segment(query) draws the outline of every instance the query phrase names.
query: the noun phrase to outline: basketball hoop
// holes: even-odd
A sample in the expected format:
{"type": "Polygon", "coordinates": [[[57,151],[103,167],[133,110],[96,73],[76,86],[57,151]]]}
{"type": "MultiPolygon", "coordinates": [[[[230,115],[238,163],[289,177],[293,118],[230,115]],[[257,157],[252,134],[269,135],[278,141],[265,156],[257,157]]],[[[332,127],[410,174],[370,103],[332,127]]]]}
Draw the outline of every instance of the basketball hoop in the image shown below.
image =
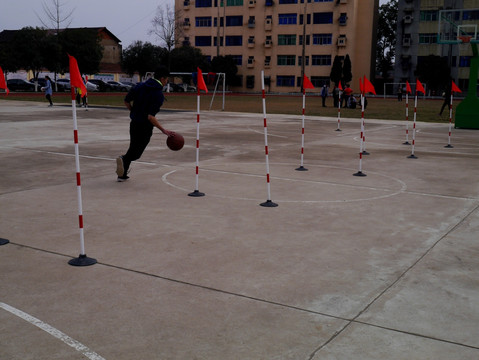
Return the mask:
{"type": "Polygon", "coordinates": [[[457,37],[459,38],[457,39],[461,40],[462,43],[469,43],[472,37],[473,36],[467,35],[462,35],[457,37]]]}

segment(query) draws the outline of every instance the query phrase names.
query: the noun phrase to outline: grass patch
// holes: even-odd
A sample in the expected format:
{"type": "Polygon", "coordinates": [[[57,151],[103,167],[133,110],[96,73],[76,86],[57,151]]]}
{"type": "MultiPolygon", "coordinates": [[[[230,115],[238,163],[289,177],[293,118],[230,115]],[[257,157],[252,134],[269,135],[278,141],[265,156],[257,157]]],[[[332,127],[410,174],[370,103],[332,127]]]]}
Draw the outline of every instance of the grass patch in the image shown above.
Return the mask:
{"type": "MultiPolygon", "coordinates": [[[[364,116],[370,119],[405,120],[405,98],[401,103],[395,98],[368,97],[368,105],[364,116]]],[[[302,115],[302,95],[266,95],[266,113],[302,115]]],[[[263,113],[261,94],[227,94],[225,100],[225,111],[238,112],[263,113]]],[[[445,109],[441,117],[438,114],[442,105],[442,99],[424,99],[419,96],[417,108],[417,121],[445,123],[449,122],[449,108],[445,109]]],[[[321,97],[317,95],[306,95],[306,115],[313,116],[337,117],[339,111],[332,106],[332,97],[327,98],[326,109],[321,106],[321,97]]],[[[167,100],[162,108],[196,111],[197,105],[197,94],[185,94],[171,93],[165,95],[167,100]]],[[[88,102],[90,106],[100,105],[124,107],[123,100],[126,93],[89,93],[88,102]]],[[[212,94],[201,94],[200,105],[202,111],[211,110],[220,111],[222,107],[222,93],[216,94],[212,104],[212,94]]],[[[45,101],[43,94],[19,93],[11,93],[7,96],[2,95],[1,98],[7,100],[38,101],[45,101]]],[[[361,108],[349,109],[343,108],[341,112],[341,117],[348,118],[361,118],[361,108]]],[[[54,103],[71,103],[70,93],[54,93],[53,98],[54,103]]],[[[414,111],[414,97],[409,97],[409,120],[413,121],[414,111]]],[[[454,100],[453,109],[454,109],[461,100],[454,100]]]]}

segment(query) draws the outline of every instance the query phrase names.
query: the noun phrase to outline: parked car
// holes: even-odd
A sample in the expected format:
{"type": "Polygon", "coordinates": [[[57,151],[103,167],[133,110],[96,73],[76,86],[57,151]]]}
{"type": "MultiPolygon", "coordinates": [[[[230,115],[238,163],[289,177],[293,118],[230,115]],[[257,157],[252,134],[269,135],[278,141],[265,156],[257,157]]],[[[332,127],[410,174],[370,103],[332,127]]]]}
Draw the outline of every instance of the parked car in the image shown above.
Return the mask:
{"type": "Polygon", "coordinates": [[[8,79],[7,82],[7,86],[10,91],[34,91],[35,89],[35,85],[22,79],[8,79]]]}
{"type": "Polygon", "coordinates": [[[122,83],[123,82],[111,81],[106,82],[112,86],[114,90],[119,91],[127,92],[128,91],[132,88],[130,87],[132,86],[122,83]]]}
{"type": "Polygon", "coordinates": [[[104,81],[100,79],[89,79],[88,81],[98,86],[100,92],[113,91],[113,86],[104,81]]]}
{"type": "MultiPolygon", "coordinates": [[[[46,81],[44,78],[41,78],[37,79],[31,79],[30,82],[34,85],[36,81],[38,83],[39,89],[46,86],[46,81]]],[[[61,83],[57,83],[58,89],[59,92],[63,92],[68,90],[65,86],[65,85],[61,83]]],[[[56,91],[55,80],[54,82],[52,79],[51,84],[53,91],[56,91]]]]}
{"type": "Polygon", "coordinates": [[[183,92],[185,91],[184,88],[176,84],[172,83],[169,83],[163,87],[163,91],[166,92],[183,92]]]}
{"type": "Polygon", "coordinates": [[[71,86],[70,79],[57,79],[57,84],[64,86],[65,89],[67,90],[71,90],[71,86]]]}
{"type": "Polygon", "coordinates": [[[87,91],[88,92],[98,92],[99,90],[99,86],[90,82],[91,81],[87,81],[86,85],[87,91]]]}
{"type": "Polygon", "coordinates": [[[197,88],[194,86],[189,85],[185,84],[177,84],[181,87],[187,92],[197,92],[197,88]]]}

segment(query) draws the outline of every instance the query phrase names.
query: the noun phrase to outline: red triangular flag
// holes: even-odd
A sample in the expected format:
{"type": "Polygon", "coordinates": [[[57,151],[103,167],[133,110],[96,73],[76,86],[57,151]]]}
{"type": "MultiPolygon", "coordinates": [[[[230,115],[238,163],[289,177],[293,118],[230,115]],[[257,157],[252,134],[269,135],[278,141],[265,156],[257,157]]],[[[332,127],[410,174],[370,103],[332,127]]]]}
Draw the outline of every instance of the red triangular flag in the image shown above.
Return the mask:
{"type": "Polygon", "coordinates": [[[408,81],[406,81],[406,89],[407,93],[412,93],[412,91],[410,85],[408,81]]]}
{"type": "Polygon", "coordinates": [[[0,68],[0,88],[2,88],[6,90],[6,94],[8,95],[9,94],[9,90],[6,83],[3,71],[1,67],[0,68]]]}
{"type": "Polygon", "coordinates": [[[314,89],[314,87],[310,80],[309,79],[306,75],[303,75],[303,89],[314,89]]]}
{"type": "Polygon", "coordinates": [[[452,81],[452,85],[451,90],[453,92],[458,92],[462,93],[462,92],[457,86],[454,82],[455,81],[452,81]]]}
{"type": "Polygon", "coordinates": [[[364,76],[364,93],[372,92],[375,96],[376,94],[375,89],[371,82],[364,76]]]}
{"type": "Polygon", "coordinates": [[[343,90],[341,83],[341,81],[339,81],[338,86],[339,90],[343,91],[341,90],[343,90]]]}
{"type": "Polygon", "coordinates": [[[207,93],[208,91],[205,83],[204,80],[201,69],[198,66],[197,71],[198,69],[197,78],[197,82],[198,90],[203,90],[207,93]]]}
{"type": "Polygon", "coordinates": [[[425,91],[423,86],[417,78],[416,85],[416,95],[418,91],[419,92],[423,92],[421,93],[425,94],[425,91]]]}
{"type": "Polygon", "coordinates": [[[68,54],[69,58],[69,62],[70,82],[72,87],[80,88],[82,93],[81,95],[83,98],[86,94],[86,87],[82,80],[81,76],[76,59],[68,54]]]}

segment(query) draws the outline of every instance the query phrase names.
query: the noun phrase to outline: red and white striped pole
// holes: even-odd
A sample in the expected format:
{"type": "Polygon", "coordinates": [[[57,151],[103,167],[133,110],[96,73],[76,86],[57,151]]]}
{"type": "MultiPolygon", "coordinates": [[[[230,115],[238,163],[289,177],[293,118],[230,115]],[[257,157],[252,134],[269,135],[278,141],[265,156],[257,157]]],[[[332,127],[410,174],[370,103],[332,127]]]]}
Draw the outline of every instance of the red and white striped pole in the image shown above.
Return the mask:
{"type": "Polygon", "coordinates": [[[78,133],[76,111],[75,89],[72,85],[71,89],[72,107],[74,130],[74,141],[75,153],[76,173],[77,187],[78,209],[79,218],[80,240],[80,246],[81,250],[78,258],[71,259],[68,263],[74,266],[86,266],[95,264],[98,260],[91,258],[87,257],[85,252],[84,235],[83,218],[82,203],[81,186],[80,167],[79,156],[78,133]]]}
{"type": "Polygon", "coordinates": [[[453,95],[453,91],[451,91],[450,101],[449,108],[449,125],[448,140],[448,144],[445,146],[443,147],[449,148],[453,148],[453,146],[451,144],[452,124],[452,113],[453,95]]]}
{"type": "Polygon", "coordinates": [[[408,117],[409,112],[408,103],[408,91],[406,91],[406,141],[402,144],[406,145],[410,145],[408,135],[408,117]]]}
{"type": "MultiPolygon", "coordinates": [[[[196,170],[195,189],[193,192],[188,194],[188,196],[197,197],[205,196],[205,193],[199,191],[199,140],[200,118],[200,90],[199,81],[197,81],[197,124],[196,145],[196,170]]],[[[197,76],[200,76],[199,72],[197,76]]]]}
{"type": "Polygon", "coordinates": [[[361,99],[360,97],[361,103],[362,112],[361,115],[361,126],[360,141],[359,162],[359,168],[358,172],[353,174],[355,176],[366,176],[366,174],[362,172],[362,161],[363,151],[364,131],[364,97],[362,93],[361,94],[361,99]]]}
{"type": "Polygon", "coordinates": [[[307,171],[308,169],[303,166],[304,150],[304,138],[305,130],[304,132],[305,122],[305,89],[303,85],[303,90],[302,119],[302,129],[301,148],[301,152],[300,167],[299,167],[294,170],[301,171],[307,171]]]}
{"type": "Polygon", "coordinates": [[[337,123],[337,127],[336,131],[341,131],[340,126],[340,121],[341,105],[341,97],[340,95],[338,102],[338,112],[337,123]]]}
{"type": "Polygon", "coordinates": [[[415,159],[418,157],[414,155],[415,147],[415,143],[416,127],[417,109],[417,90],[415,96],[414,115],[413,126],[412,145],[412,151],[410,156],[407,157],[415,159]]]}
{"type": "Polygon", "coordinates": [[[271,201],[270,178],[269,164],[268,153],[267,129],[266,108],[265,94],[264,73],[264,69],[261,72],[262,96],[264,126],[265,150],[266,166],[267,192],[267,201],[260,204],[261,206],[266,207],[276,207],[279,205],[271,201]]]}

